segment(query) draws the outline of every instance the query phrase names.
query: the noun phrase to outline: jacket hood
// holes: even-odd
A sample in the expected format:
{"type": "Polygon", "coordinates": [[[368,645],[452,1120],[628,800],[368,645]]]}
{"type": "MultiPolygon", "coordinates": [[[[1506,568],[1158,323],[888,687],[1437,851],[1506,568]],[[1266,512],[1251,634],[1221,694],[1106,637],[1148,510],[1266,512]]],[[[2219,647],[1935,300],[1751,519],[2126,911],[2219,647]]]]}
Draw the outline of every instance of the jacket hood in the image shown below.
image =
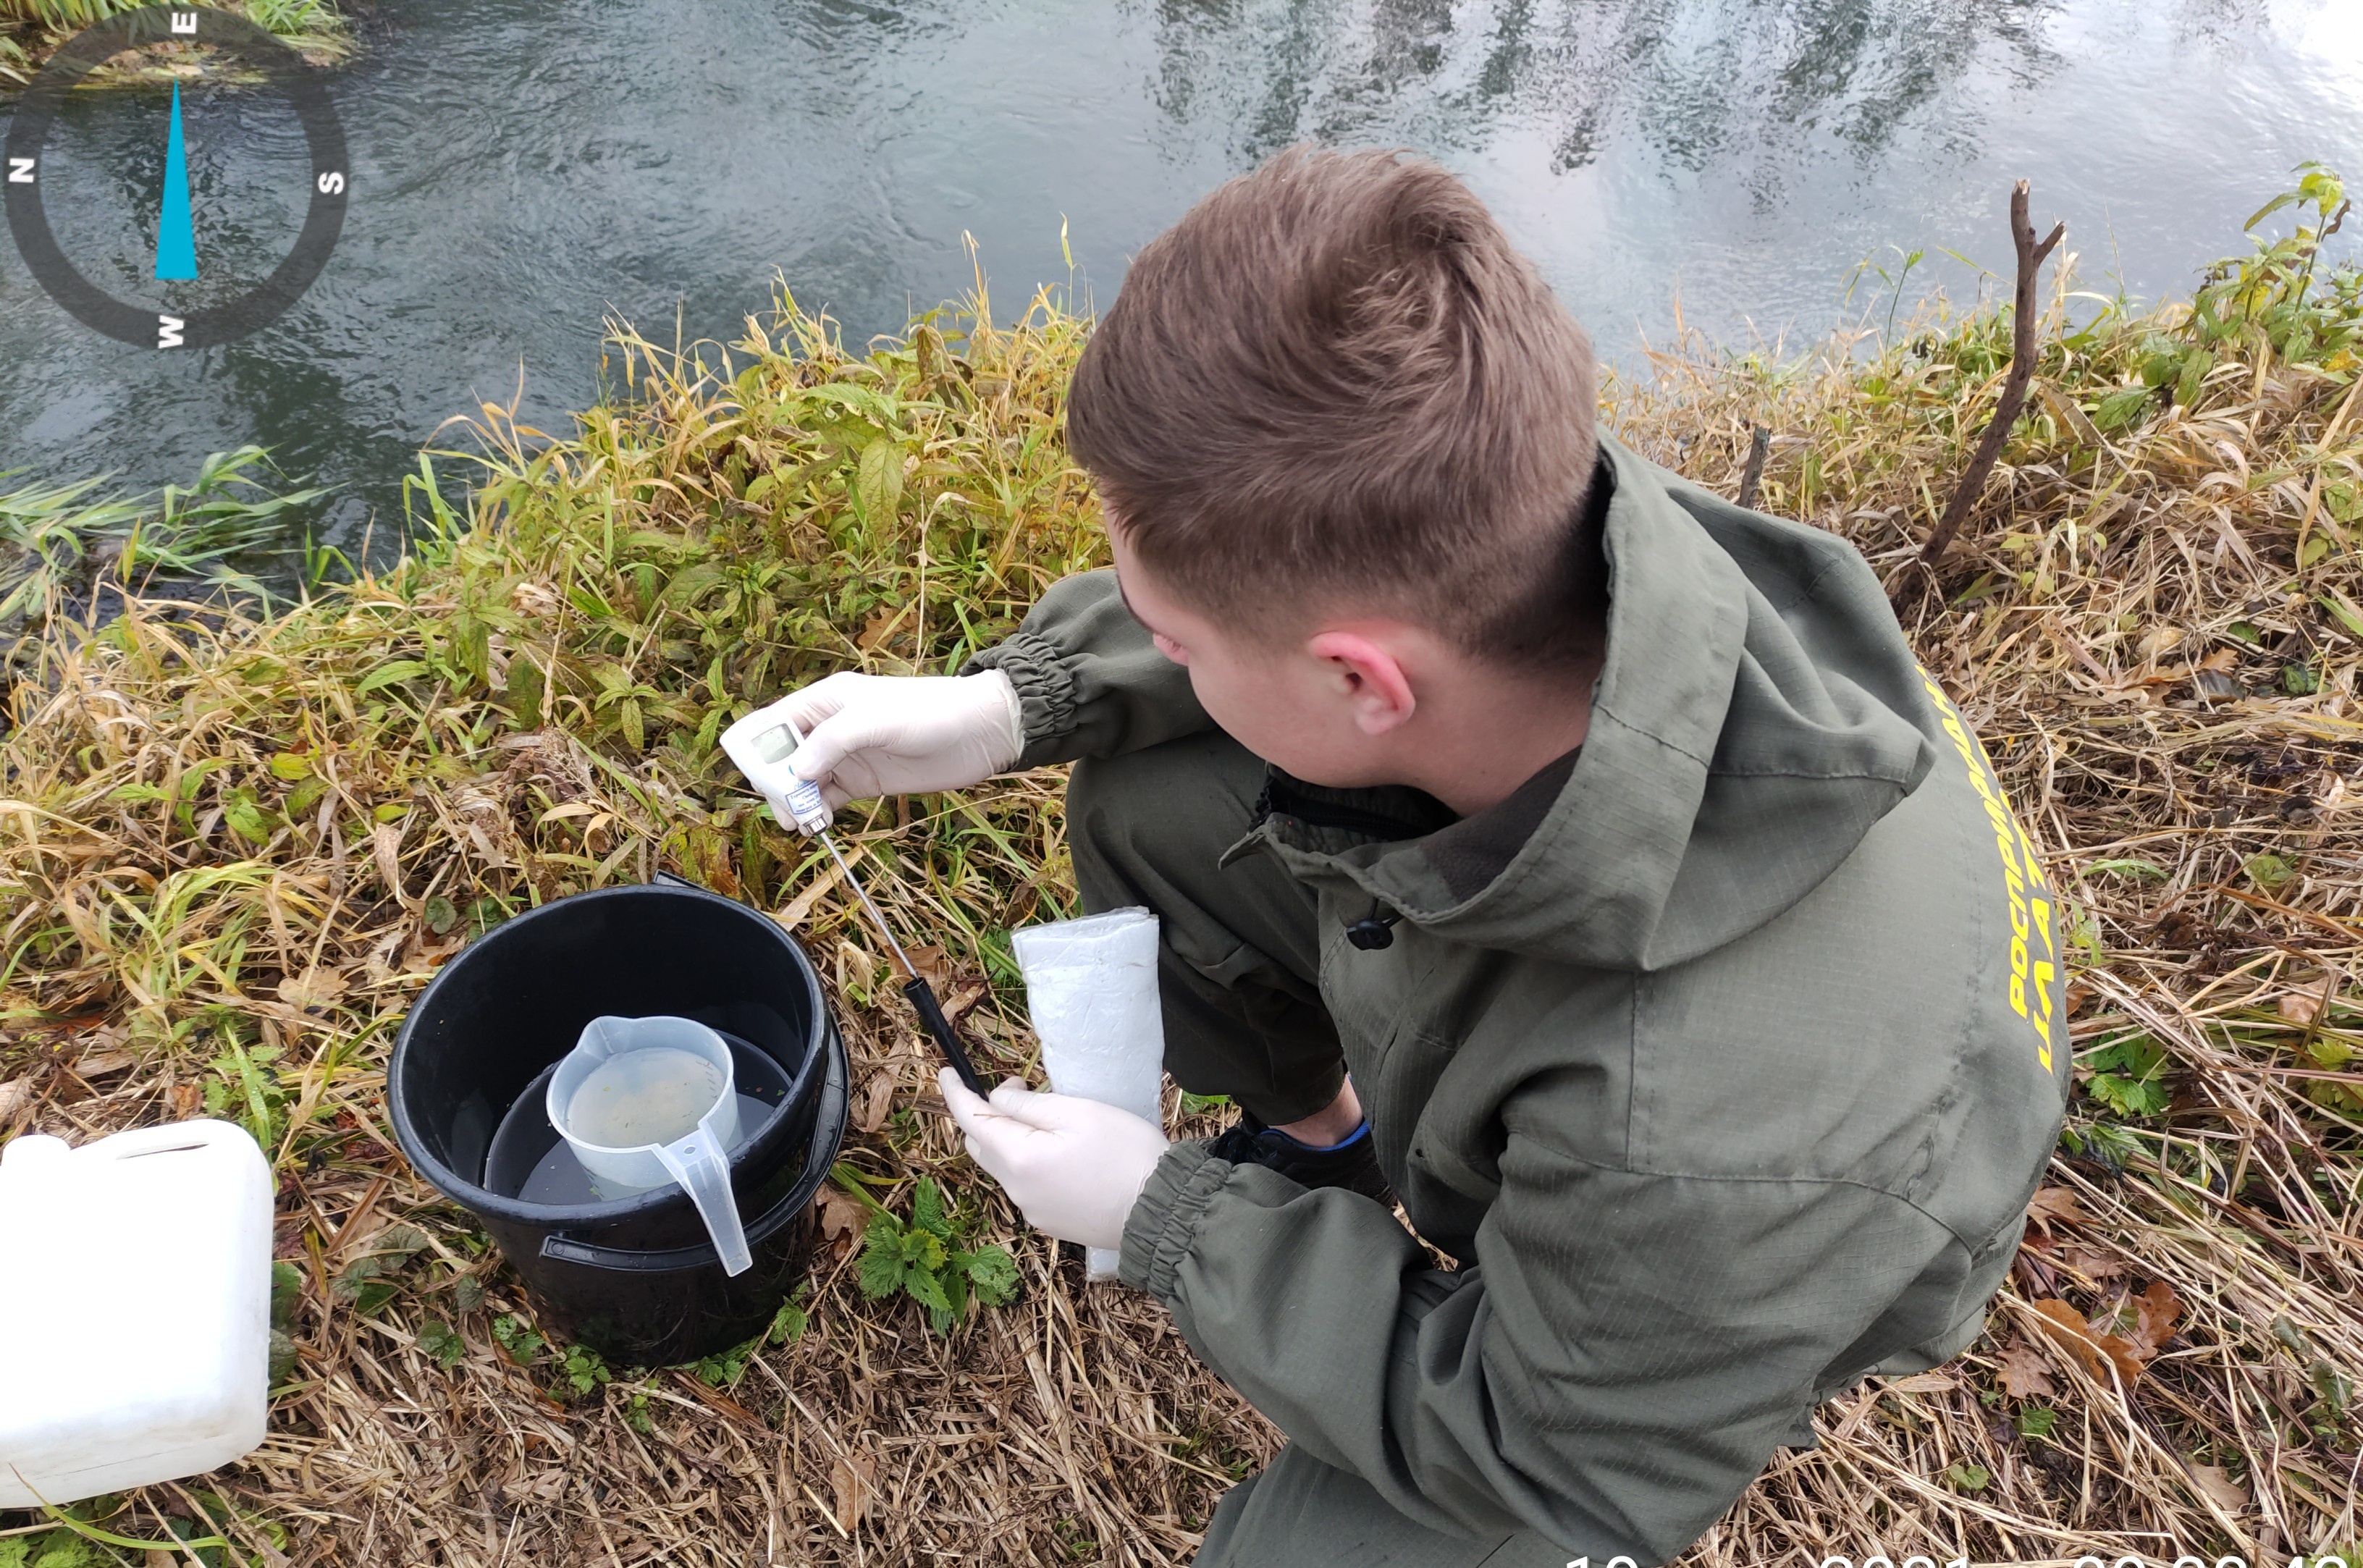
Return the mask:
{"type": "Polygon", "coordinates": [[[1248,843],[1262,840],[1302,877],[1334,885],[1342,877],[1411,923],[1454,941],[1589,966],[1657,971],[1717,949],[1780,915],[1817,885],[1925,774],[1936,754],[1919,673],[1879,583],[1858,553],[1835,536],[1739,507],[1650,463],[1603,435],[1603,474],[1614,481],[1603,532],[1609,575],[1608,646],[1584,744],[1496,806],[1459,820],[1416,790],[1328,790],[1281,778],[1248,843]],[[1370,821],[1392,823],[1393,833],[1371,842],[1370,821]]]}

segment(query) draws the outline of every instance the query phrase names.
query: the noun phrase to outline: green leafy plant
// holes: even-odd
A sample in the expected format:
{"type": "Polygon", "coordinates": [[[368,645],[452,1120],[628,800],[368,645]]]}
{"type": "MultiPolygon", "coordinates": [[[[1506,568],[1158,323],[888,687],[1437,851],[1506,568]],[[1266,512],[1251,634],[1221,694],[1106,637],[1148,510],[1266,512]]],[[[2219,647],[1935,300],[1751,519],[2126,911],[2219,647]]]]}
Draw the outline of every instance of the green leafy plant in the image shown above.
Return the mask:
{"type": "Polygon", "coordinates": [[[2122,1118],[2136,1118],[2152,1117],[2167,1109],[2170,1097],[2165,1080],[2169,1059],[2165,1048],[2147,1035],[2138,1032],[2121,1036],[2080,1057],[2080,1062],[2093,1072],[2085,1085],[2087,1092],[2122,1118]]]}
{"type": "Polygon", "coordinates": [[[421,1326],[416,1338],[419,1349],[448,1372],[465,1359],[467,1347],[464,1339],[455,1328],[438,1319],[429,1319],[421,1326]]]}
{"type": "Polygon", "coordinates": [[[809,1327],[808,1299],[811,1287],[810,1280],[799,1283],[776,1313],[765,1337],[771,1343],[793,1344],[801,1340],[809,1327]]]}
{"type": "Polygon", "coordinates": [[[768,1338],[768,1331],[746,1341],[702,1358],[691,1364],[692,1373],[710,1387],[733,1388],[743,1375],[747,1366],[768,1338]]]}
{"type": "Polygon", "coordinates": [[[416,1227],[399,1223],[387,1228],[373,1238],[368,1250],[350,1262],[330,1284],[331,1295],[353,1304],[357,1310],[367,1315],[382,1309],[400,1288],[395,1278],[428,1243],[427,1236],[416,1227]]]}
{"type": "Polygon", "coordinates": [[[514,1363],[522,1366],[530,1364],[545,1341],[522,1318],[513,1314],[503,1314],[493,1319],[492,1329],[494,1340],[514,1363]]]}
{"type": "Polygon", "coordinates": [[[2243,868],[2249,879],[2259,887],[2269,892],[2278,891],[2296,875],[2295,867],[2284,857],[2270,853],[2260,853],[2250,857],[2243,862],[2243,868]]]}
{"type": "Polygon", "coordinates": [[[2302,215],[2293,233],[2278,240],[2256,239],[2254,256],[2217,262],[2195,295],[2191,317],[2203,345],[2262,341],[2286,359],[2302,361],[2329,358],[2357,346],[2357,323],[2351,306],[2363,284],[2353,267],[2342,268],[2317,289],[2315,276],[2323,244],[2341,228],[2352,207],[2338,173],[2317,161],[2300,164],[2297,187],[2279,194],[2250,217],[2243,228],[2252,233],[2268,217],[2291,206],[2302,215]]]}
{"type": "Polygon", "coordinates": [[[568,1348],[560,1365],[563,1384],[578,1399],[612,1382],[612,1373],[602,1357],[594,1351],[577,1345],[568,1348]]]}
{"type": "Polygon", "coordinates": [[[234,1120],[246,1129],[265,1151],[275,1150],[282,1129],[282,1116],[293,1095],[282,1083],[273,1064],[282,1055],[282,1048],[265,1045],[247,1046],[226,1031],[223,1037],[227,1049],[210,1063],[213,1075],[203,1084],[203,1103],[207,1116],[234,1120]]]}
{"type": "Polygon", "coordinates": [[[800,1340],[809,1326],[808,1299],[810,1281],[800,1283],[780,1307],[764,1331],[746,1341],[702,1358],[689,1364],[693,1374],[711,1387],[734,1388],[753,1359],[769,1343],[793,1343],[800,1340]]]}
{"type": "Polygon", "coordinates": [[[922,1176],[916,1184],[910,1218],[906,1221],[869,1196],[857,1181],[849,1189],[871,1211],[856,1276],[863,1294],[872,1300],[904,1293],[926,1309],[934,1332],[946,1333],[964,1316],[971,1295],[981,1306],[1002,1306],[1015,1297],[1018,1276],[1014,1260],[1004,1247],[990,1243],[971,1249],[962,1246],[975,1222],[957,1223],[934,1179],[922,1176]]]}
{"type": "Polygon", "coordinates": [[[94,1568],[120,1562],[67,1529],[62,1528],[29,1535],[0,1539],[0,1568],[94,1568]]]}
{"type": "Polygon", "coordinates": [[[2062,1129],[2059,1144],[2069,1153],[2090,1159],[2113,1172],[2121,1172],[2141,1151],[2140,1141],[2129,1129],[2110,1122],[2092,1122],[2080,1126],[2072,1124],[2062,1129]]]}
{"type": "Polygon", "coordinates": [[[284,1381],[294,1368],[297,1352],[292,1335],[294,1309],[301,1297],[305,1276],[295,1264],[281,1259],[272,1264],[268,1379],[275,1386],[284,1381]]]}
{"type": "Polygon", "coordinates": [[[275,1552],[285,1553],[290,1540],[284,1526],[258,1510],[238,1506],[217,1492],[198,1487],[184,1494],[196,1509],[197,1518],[191,1520],[167,1517],[169,1529],[208,1568],[238,1568],[250,1561],[243,1552],[232,1549],[226,1540],[225,1523],[235,1518],[246,1530],[262,1537],[275,1552]],[[195,1540],[200,1537],[210,1545],[198,1546],[195,1540]]]}
{"type": "Polygon", "coordinates": [[[1061,1516],[1054,1521],[1053,1533],[1064,1556],[1071,1562],[1082,1562],[1096,1559],[1100,1554],[1100,1543],[1082,1521],[1069,1516],[1061,1516]]]}
{"type": "MultiPolygon", "coordinates": [[[[193,485],[170,485],[146,497],[94,493],[107,482],[105,476],[64,485],[26,487],[0,495],[0,623],[38,614],[52,593],[81,591],[103,575],[136,590],[158,580],[202,579],[259,598],[266,596],[258,581],[227,564],[230,558],[274,553],[289,524],[288,516],[328,494],[321,487],[278,492],[272,485],[283,478],[261,446],[250,446],[206,457],[193,485]]],[[[3,480],[23,471],[0,472],[3,480]]]]}
{"type": "MultiPolygon", "coordinates": [[[[166,1519],[172,1540],[139,1540],[104,1528],[122,1508],[122,1498],[105,1494],[62,1507],[45,1507],[41,1511],[55,1528],[0,1537],[0,1568],[111,1568],[139,1557],[126,1558],[123,1553],[161,1553],[190,1558],[205,1568],[222,1568],[226,1540],[183,1518],[166,1519]]],[[[191,1494],[201,1509],[211,1508],[227,1518],[228,1509],[215,1494],[200,1491],[191,1494]]],[[[261,1530],[275,1548],[284,1548],[284,1529],[273,1523],[261,1530]]]]}

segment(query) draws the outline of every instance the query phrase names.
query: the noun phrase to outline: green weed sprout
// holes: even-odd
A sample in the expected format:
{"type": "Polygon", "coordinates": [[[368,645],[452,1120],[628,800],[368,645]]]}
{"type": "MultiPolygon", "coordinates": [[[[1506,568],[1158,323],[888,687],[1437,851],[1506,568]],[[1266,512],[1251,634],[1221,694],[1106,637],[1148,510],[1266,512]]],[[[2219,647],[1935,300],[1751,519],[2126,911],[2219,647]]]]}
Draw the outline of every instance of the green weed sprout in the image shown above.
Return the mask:
{"type": "Polygon", "coordinates": [[[1005,1248],[993,1242],[971,1249],[961,1246],[974,1222],[957,1226],[933,1177],[922,1177],[917,1181],[910,1220],[904,1220],[869,1196],[858,1181],[844,1184],[871,1211],[856,1279],[864,1296],[874,1300],[903,1293],[926,1308],[933,1331],[945,1335],[964,1315],[971,1294],[982,1306],[1002,1306],[1014,1299],[1018,1281],[1015,1262],[1005,1248]]]}

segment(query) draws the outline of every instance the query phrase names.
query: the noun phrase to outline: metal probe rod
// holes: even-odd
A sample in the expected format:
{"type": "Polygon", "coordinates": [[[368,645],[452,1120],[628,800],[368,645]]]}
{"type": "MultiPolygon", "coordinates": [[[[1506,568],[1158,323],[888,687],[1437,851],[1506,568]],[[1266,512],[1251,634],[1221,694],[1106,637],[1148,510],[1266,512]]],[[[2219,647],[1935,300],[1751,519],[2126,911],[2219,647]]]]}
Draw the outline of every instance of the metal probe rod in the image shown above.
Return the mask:
{"type": "Polygon", "coordinates": [[[827,831],[822,830],[818,835],[908,979],[901,989],[966,1088],[981,1096],[988,1093],[927,980],[916,971],[888,924],[827,831]]]}
{"type": "Polygon", "coordinates": [[[897,963],[905,975],[915,976],[916,972],[877,906],[872,901],[828,832],[825,830],[817,835],[832,855],[838,867],[891,950],[897,963]]]}

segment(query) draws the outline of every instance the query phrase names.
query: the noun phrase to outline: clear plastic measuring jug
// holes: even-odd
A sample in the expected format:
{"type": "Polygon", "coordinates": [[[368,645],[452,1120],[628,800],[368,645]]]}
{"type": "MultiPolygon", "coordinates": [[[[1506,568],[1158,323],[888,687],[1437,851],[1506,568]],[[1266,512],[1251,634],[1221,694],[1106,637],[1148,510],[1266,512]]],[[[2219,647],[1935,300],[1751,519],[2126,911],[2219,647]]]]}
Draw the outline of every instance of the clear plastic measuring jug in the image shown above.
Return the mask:
{"type": "Polygon", "coordinates": [[[546,1098],[547,1115],[605,1198],[616,1198],[674,1182],[688,1192],[707,1229],[726,1273],[735,1275],[752,1266],[730,1182],[728,1156],[740,1133],[732,1054],[716,1032],[691,1019],[664,1016],[633,1018],[607,1016],[593,1019],[549,1080],[546,1098]]]}

